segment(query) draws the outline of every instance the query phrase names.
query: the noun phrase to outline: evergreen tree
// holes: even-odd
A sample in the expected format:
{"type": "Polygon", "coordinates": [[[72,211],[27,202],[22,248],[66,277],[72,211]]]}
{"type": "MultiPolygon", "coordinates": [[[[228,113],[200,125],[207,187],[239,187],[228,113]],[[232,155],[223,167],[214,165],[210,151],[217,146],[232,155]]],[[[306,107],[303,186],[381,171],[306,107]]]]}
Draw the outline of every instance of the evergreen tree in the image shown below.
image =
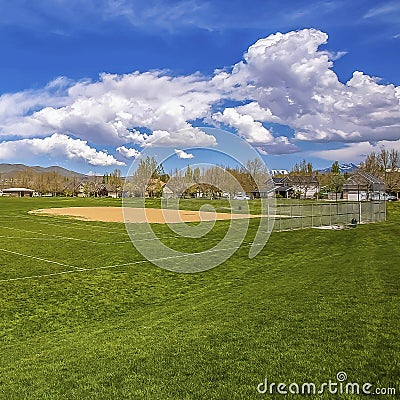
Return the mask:
{"type": "Polygon", "coordinates": [[[200,181],[201,172],[199,167],[195,167],[197,168],[194,168],[193,173],[193,179],[195,183],[199,183],[200,181]]]}
{"type": "Polygon", "coordinates": [[[193,176],[193,173],[191,167],[190,169],[190,165],[188,165],[185,173],[185,178],[189,179],[191,180],[193,176]]]}
{"type": "Polygon", "coordinates": [[[338,174],[340,173],[340,169],[338,161],[336,161],[332,164],[331,168],[331,172],[334,174],[338,174]]]}

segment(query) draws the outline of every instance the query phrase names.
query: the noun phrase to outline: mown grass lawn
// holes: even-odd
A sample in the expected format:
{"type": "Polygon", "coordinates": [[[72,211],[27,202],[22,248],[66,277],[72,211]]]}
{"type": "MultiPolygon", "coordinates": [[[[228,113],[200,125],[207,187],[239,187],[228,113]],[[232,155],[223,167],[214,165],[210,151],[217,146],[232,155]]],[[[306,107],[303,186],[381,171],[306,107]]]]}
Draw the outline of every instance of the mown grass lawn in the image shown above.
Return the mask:
{"type": "MultiPolygon", "coordinates": [[[[272,397],[257,393],[257,385],[267,377],[270,382],[313,382],[320,384],[336,377],[338,371],[345,371],[350,382],[370,382],[376,387],[394,387],[400,395],[400,264],[400,204],[388,204],[388,221],[341,231],[302,230],[272,234],[266,246],[256,258],[248,260],[248,247],[243,246],[228,260],[217,268],[199,274],[177,274],[163,270],[143,260],[129,241],[124,225],[80,221],[63,218],[28,215],[27,211],[35,208],[121,204],[118,200],[74,199],[0,199],[0,399],[161,399],[255,399],[272,397]]],[[[255,233],[256,222],[251,220],[249,236],[255,233]]],[[[313,398],[334,398],[327,393],[313,398]]],[[[225,222],[219,222],[218,228],[223,232],[225,222]]],[[[156,226],[157,232],[164,232],[165,227],[156,226]]],[[[272,398],[293,398],[276,394],[272,398]]],[[[339,398],[359,398],[344,395],[339,398]]]]}

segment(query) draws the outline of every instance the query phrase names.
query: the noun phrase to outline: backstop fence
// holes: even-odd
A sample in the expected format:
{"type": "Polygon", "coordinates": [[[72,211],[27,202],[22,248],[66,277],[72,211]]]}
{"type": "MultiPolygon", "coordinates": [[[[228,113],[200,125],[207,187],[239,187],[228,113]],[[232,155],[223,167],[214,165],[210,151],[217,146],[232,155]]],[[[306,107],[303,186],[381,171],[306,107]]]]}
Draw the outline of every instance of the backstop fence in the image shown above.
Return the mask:
{"type": "Polygon", "coordinates": [[[368,201],[366,202],[337,202],[327,203],[295,204],[277,204],[275,207],[275,221],[273,230],[278,232],[283,231],[315,227],[334,226],[347,226],[355,223],[370,223],[386,221],[386,201],[368,201]]]}

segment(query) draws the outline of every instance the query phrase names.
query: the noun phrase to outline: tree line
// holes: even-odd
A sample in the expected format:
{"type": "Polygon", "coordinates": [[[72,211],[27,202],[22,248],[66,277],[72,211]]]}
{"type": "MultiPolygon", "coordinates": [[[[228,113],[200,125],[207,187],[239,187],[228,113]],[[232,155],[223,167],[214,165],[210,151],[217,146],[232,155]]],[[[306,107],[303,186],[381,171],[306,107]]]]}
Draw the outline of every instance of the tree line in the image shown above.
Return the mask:
{"type": "Polygon", "coordinates": [[[121,175],[121,171],[116,169],[111,173],[100,176],[84,176],[74,175],[69,177],[60,174],[54,171],[41,173],[36,172],[30,169],[26,169],[15,173],[11,176],[0,176],[0,189],[12,187],[21,187],[31,189],[40,194],[51,194],[54,196],[60,195],[67,196],[77,196],[80,194],[87,196],[97,196],[106,195],[106,192],[113,191],[118,194],[122,192],[124,181],[121,175]]]}
{"type": "Polygon", "coordinates": [[[397,150],[393,149],[387,150],[383,148],[378,153],[374,152],[369,153],[364,161],[359,168],[373,175],[385,182],[387,191],[393,193],[400,192],[400,184],[399,153],[397,150]]]}
{"type": "MultiPolygon", "coordinates": [[[[363,171],[370,174],[384,182],[389,193],[396,193],[400,192],[400,161],[399,152],[394,149],[387,149],[383,148],[378,152],[372,152],[367,155],[364,161],[360,163],[359,170],[363,171]]],[[[325,173],[320,173],[314,170],[312,163],[305,160],[295,164],[289,174],[289,176],[314,175],[318,180],[321,187],[325,187],[327,191],[337,193],[341,192],[344,184],[349,175],[348,173],[341,174],[339,162],[335,161],[332,165],[329,172],[325,173]]]]}
{"type": "Polygon", "coordinates": [[[176,169],[166,174],[162,164],[158,165],[154,158],[147,157],[144,159],[140,160],[138,166],[132,176],[128,177],[125,183],[125,190],[131,195],[141,197],[145,196],[156,197],[160,197],[164,194],[169,193],[175,197],[197,197],[200,195],[205,197],[214,198],[219,197],[224,194],[234,194],[238,192],[250,192],[265,184],[269,178],[268,171],[263,163],[258,159],[250,160],[243,166],[238,167],[218,166],[206,167],[192,166],[188,165],[185,169],[180,170],[176,169]]]}
{"type": "MultiPolygon", "coordinates": [[[[42,194],[50,193],[54,195],[76,196],[80,194],[87,196],[102,196],[111,191],[120,196],[124,189],[131,195],[140,196],[160,197],[166,187],[174,195],[178,194],[188,197],[194,197],[198,192],[207,197],[218,197],[224,192],[231,194],[242,192],[248,193],[263,187],[271,187],[269,175],[263,163],[259,159],[249,160],[244,166],[214,166],[210,168],[203,168],[188,165],[184,170],[176,170],[166,173],[162,164],[158,164],[154,158],[147,157],[139,161],[138,166],[134,174],[125,181],[118,169],[100,176],[82,177],[78,175],[67,177],[54,172],[38,173],[29,169],[18,172],[10,177],[0,177],[0,188],[15,187],[23,187],[32,189],[42,194]]],[[[400,183],[399,152],[394,149],[382,149],[378,152],[371,152],[360,165],[359,169],[371,174],[380,179],[386,184],[387,191],[391,193],[400,192],[400,183]]],[[[315,170],[312,163],[303,160],[294,165],[290,172],[288,177],[311,176],[316,177],[320,185],[330,192],[339,193],[342,189],[348,174],[341,174],[338,161],[334,161],[328,173],[320,173],[315,170]]]]}

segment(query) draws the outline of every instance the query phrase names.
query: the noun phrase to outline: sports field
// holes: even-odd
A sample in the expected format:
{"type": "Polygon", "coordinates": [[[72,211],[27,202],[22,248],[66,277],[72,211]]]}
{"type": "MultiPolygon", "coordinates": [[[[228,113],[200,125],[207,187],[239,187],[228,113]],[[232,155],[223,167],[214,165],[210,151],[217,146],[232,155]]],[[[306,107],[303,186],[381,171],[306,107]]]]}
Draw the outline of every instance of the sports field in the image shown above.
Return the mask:
{"type": "MultiPolygon", "coordinates": [[[[258,219],[250,219],[250,227],[245,242],[232,257],[217,268],[199,274],[179,274],[160,269],[144,259],[134,248],[123,224],[80,220],[59,216],[31,215],[29,210],[57,207],[119,206],[121,201],[113,199],[0,198],[0,399],[161,399],[228,399],[291,398],[300,396],[260,395],[256,387],[267,377],[269,382],[314,382],[318,384],[334,379],[339,371],[344,371],[352,382],[370,382],[377,388],[394,387],[400,395],[400,204],[388,204],[388,221],[340,231],[309,229],[272,234],[266,246],[256,258],[248,260],[248,245],[255,233],[258,219]]],[[[154,229],[168,245],[177,249],[188,247],[193,251],[201,251],[215,244],[226,231],[229,221],[218,221],[206,238],[181,240],[165,225],[155,224],[154,229]]],[[[197,211],[203,202],[186,200],[183,207],[197,211]]],[[[226,212],[226,203],[214,202],[217,211],[226,212]]],[[[250,201],[252,213],[260,212],[257,203],[250,201]]],[[[333,398],[327,393],[313,398],[333,398]]],[[[355,395],[344,395],[339,398],[360,398],[355,395]]],[[[148,204],[157,208],[157,200],[148,204]]]]}

